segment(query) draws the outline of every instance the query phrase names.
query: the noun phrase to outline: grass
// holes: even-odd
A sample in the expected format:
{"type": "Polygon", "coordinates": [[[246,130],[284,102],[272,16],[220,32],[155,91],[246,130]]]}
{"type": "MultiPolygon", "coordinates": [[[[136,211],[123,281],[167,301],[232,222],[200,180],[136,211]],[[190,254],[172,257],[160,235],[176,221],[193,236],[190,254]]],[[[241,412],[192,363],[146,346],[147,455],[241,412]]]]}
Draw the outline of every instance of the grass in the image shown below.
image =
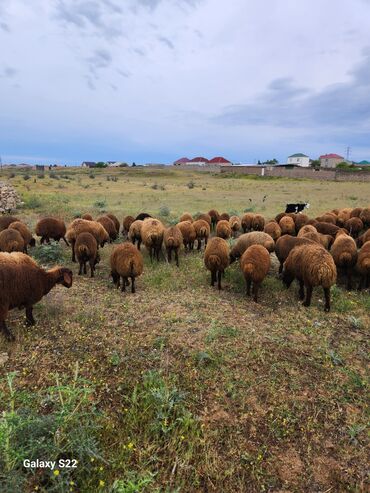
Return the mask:
{"type": "MultiPolygon", "coordinates": [[[[0,491],[99,491],[113,493],[215,492],[312,491],[366,491],[368,456],[368,338],[370,299],[368,292],[345,291],[341,282],[333,288],[332,312],[324,313],[322,291],[315,288],[311,307],[305,309],[298,300],[296,284],[287,291],[278,278],[276,259],[261,288],[259,305],[245,296],[245,283],[236,262],[226,271],[221,292],[210,286],[210,276],[203,266],[203,253],[180,254],[180,267],[164,262],[152,263],[144,250],[144,273],[137,281],[137,292],[122,294],[109,281],[109,258],[113,245],[104,246],[94,280],[78,275],[67,246],[54,244],[29,250],[44,266],[60,263],[74,270],[74,286],[69,290],[57,286],[34,309],[37,326],[25,327],[24,312],[11,311],[7,321],[18,338],[13,346],[0,337],[0,453],[0,491]],[[47,455],[48,461],[66,455],[80,459],[77,470],[29,471],[21,466],[24,456],[47,455]]],[[[96,216],[107,210],[121,216],[144,211],[160,216],[166,224],[173,224],[183,211],[204,212],[215,206],[221,211],[262,211],[266,217],[275,215],[288,202],[309,200],[311,216],[338,206],[361,205],[368,201],[367,184],[338,183],[240,177],[230,177],[176,170],[94,170],[92,179],[87,171],[66,169],[41,178],[29,171],[31,179],[23,180],[23,174],[1,174],[15,185],[25,204],[18,215],[33,227],[40,216],[51,212],[69,220],[88,211],[96,216]]]]}

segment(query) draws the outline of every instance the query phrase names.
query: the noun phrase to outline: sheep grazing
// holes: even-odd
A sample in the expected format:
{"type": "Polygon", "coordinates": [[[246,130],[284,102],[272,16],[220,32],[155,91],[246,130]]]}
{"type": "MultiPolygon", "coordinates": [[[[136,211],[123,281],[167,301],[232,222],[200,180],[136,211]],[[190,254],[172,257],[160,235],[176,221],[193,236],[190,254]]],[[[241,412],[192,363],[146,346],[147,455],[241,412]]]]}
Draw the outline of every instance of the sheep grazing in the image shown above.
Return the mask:
{"type": "Polygon", "coordinates": [[[197,220],[203,220],[207,222],[210,227],[212,222],[210,215],[209,217],[209,214],[206,214],[202,213],[197,216],[197,220]]]}
{"type": "Polygon", "coordinates": [[[133,216],[129,215],[123,218],[122,225],[122,235],[124,236],[128,236],[130,228],[135,219],[133,216]]]}
{"type": "Polygon", "coordinates": [[[334,238],[330,235],[326,235],[319,233],[320,241],[326,250],[330,250],[332,244],[334,240],[334,238]]]}
{"type": "Polygon", "coordinates": [[[66,226],[63,220],[57,218],[51,217],[45,217],[38,221],[35,228],[35,232],[37,236],[41,237],[40,244],[46,243],[50,243],[50,238],[56,241],[60,241],[62,238],[68,247],[69,245],[66,238],[66,226]]]}
{"type": "Polygon", "coordinates": [[[250,296],[251,285],[253,290],[254,301],[258,303],[258,292],[261,284],[268,272],[270,267],[270,255],[266,248],[261,245],[251,245],[243,254],[240,260],[240,266],[246,282],[246,294],[250,296]]]}
{"type": "Polygon", "coordinates": [[[362,221],[365,227],[368,228],[370,227],[370,209],[369,207],[363,209],[360,214],[359,217],[362,221]]]}
{"type": "Polygon", "coordinates": [[[350,214],[352,210],[352,208],[344,208],[346,209],[341,209],[338,214],[336,220],[336,224],[341,227],[343,227],[345,223],[349,218],[350,220],[350,214]]]}
{"type": "Polygon", "coordinates": [[[316,230],[320,233],[323,234],[329,234],[334,237],[337,233],[340,228],[336,225],[324,222],[317,222],[315,225],[316,230]]]}
{"type": "Polygon", "coordinates": [[[250,232],[241,235],[235,244],[232,248],[230,252],[230,264],[241,257],[248,247],[252,245],[257,244],[264,246],[269,252],[273,252],[275,248],[275,242],[268,233],[262,232],[250,232]]]}
{"type": "Polygon", "coordinates": [[[83,232],[78,235],[76,239],[75,246],[75,250],[77,261],[79,264],[79,270],[78,274],[81,275],[87,273],[86,263],[89,262],[91,274],[91,277],[94,277],[95,265],[99,262],[98,247],[97,242],[95,238],[91,233],[87,232],[83,232]]]}
{"type": "Polygon", "coordinates": [[[358,217],[352,217],[345,222],[344,227],[348,230],[350,235],[354,238],[357,238],[359,234],[364,228],[364,226],[362,220],[358,217]]]}
{"type": "Polygon", "coordinates": [[[370,241],[366,241],[368,242],[364,243],[359,252],[357,261],[356,268],[360,276],[360,281],[358,286],[358,290],[360,290],[364,287],[369,289],[370,281],[370,241]]]}
{"type": "Polygon", "coordinates": [[[316,231],[310,231],[312,232],[307,232],[299,237],[303,238],[307,238],[319,244],[323,244],[321,242],[320,233],[319,233],[316,231]]]}
{"type": "Polygon", "coordinates": [[[193,225],[190,221],[182,221],[177,224],[177,226],[181,231],[183,238],[183,242],[185,249],[189,251],[193,250],[196,237],[196,232],[193,225]]]}
{"type": "Polygon", "coordinates": [[[227,242],[223,238],[215,237],[211,238],[206,247],[204,257],[204,262],[206,267],[211,273],[211,286],[214,286],[215,282],[217,281],[219,291],[222,289],[221,282],[222,275],[229,264],[229,246],[227,242]]]}
{"type": "Polygon", "coordinates": [[[88,213],[86,213],[82,215],[81,218],[83,219],[92,221],[93,220],[93,216],[90,214],[88,213]]]}
{"type": "Polygon", "coordinates": [[[137,241],[137,247],[139,251],[142,242],[141,231],[143,223],[143,221],[141,220],[136,220],[131,223],[131,224],[129,228],[128,237],[129,240],[135,245],[137,241]]]}
{"type": "Polygon", "coordinates": [[[180,216],[179,222],[190,221],[191,223],[193,222],[193,218],[191,214],[186,212],[184,213],[180,216]]]}
{"type": "Polygon", "coordinates": [[[151,218],[153,217],[149,214],[144,212],[145,213],[141,213],[136,216],[135,220],[142,220],[142,221],[147,218],[151,218]]]}
{"type": "Polygon", "coordinates": [[[196,234],[197,244],[197,250],[199,251],[201,248],[202,241],[204,240],[205,247],[207,244],[210,233],[210,227],[209,223],[202,219],[197,219],[193,224],[194,229],[196,234]]]}
{"type": "Polygon", "coordinates": [[[304,225],[300,230],[297,235],[297,237],[301,237],[309,233],[317,233],[317,231],[315,227],[307,224],[308,225],[304,225]]]}
{"type": "Polygon", "coordinates": [[[148,250],[149,251],[151,262],[155,257],[159,262],[159,255],[161,251],[163,239],[164,231],[164,227],[162,223],[157,219],[146,218],[143,222],[141,232],[142,241],[148,250]]]}
{"type": "Polygon", "coordinates": [[[296,232],[295,227],[295,223],[293,219],[287,215],[282,218],[281,218],[279,222],[279,227],[280,225],[282,235],[288,234],[294,236],[296,232]]]}
{"type": "Polygon", "coordinates": [[[100,222],[80,219],[76,219],[71,222],[66,233],[66,237],[71,244],[72,248],[72,261],[75,262],[76,261],[74,245],[78,235],[83,232],[88,232],[92,234],[95,238],[99,246],[103,247],[105,243],[109,241],[109,236],[106,230],[100,222]]]}
{"type": "Polygon", "coordinates": [[[311,225],[316,226],[317,223],[318,225],[318,221],[316,219],[312,218],[313,219],[309,219],[306,224],[307,225],[311,225]]]}
{"type": "Polygon", "coordinates": [[[279,270],[280,275],[283,269],[283,265],[289,254],[292,249],[297,246],[302,245],[315,243],[311,240],[302,236],[298,237],[294,237],[290,235],[282,235],[277,241],[275,247],[275,253],[280,263],[279,270]]]}
{"type": "Polygon", "coordinates": [[[168,227],[164,232],[163,237],[164,243],[167,253],[168,261],[171,262],[172,258],[172,251],[175,255],[175,259],[177,267],[179,267],[179,259],[178,254],[182,244],[183,244],[183,237],[181,231],[178,226],[168,227]]]}
{"type": "Polygon", "coordinates": [[[344,270],[346,274],[347,278],[347,288],[348,290],[352,289],[352,277],[353,269],[356,264],[357,260],[357,249],[356,244],[353,238],[341,231],[339,231],[331,247],[331,253],[334,260],[336,267],[344,270]]]}
{"type": "Polygon", "coordinates": [[[26,320],[28,325],[32,325],[36,322],[33,317],[33,306],[57,284],[61,284],[69,289],[72,285],[72,280],[73,276],[71,270],[66,268],[56,267],[47,271],[38,266],[36,262],[27,255],[18,252],[14,253],[0,253],[0,328],[9,340],[14,340],[14,337],[7,327],[5,321],[9,310],[16,308],[26,308],[26,320]]]}
{"type": "Polygon", "coordinates": [[[116,227],[113,221],[107,216],[101,216],[95,221],[101,224],[107,232],[109,236],[109,242],[111,243],[117,239],[117,232],[116,227]]]}
{"type": "Polygon", "coordinates": [[[17,221],[10,224],[8,229],[13,229],[19,231],[24,241],[24,253],[28,253],[27,248],[29,246],[35,246],[35,240],[32,236],[32,234],[28,227],[23,223],[21,221],[17,221]]]}
{"type": "Polygon", "coordinates": [[[250,232],[252,228],[252,222],[254,215],[253,213],[246,213],[242,216],[241,221],[241,222],[243,233],[250,232]]]}
{"type": "Polygon", "coordinates": [[[319,222],[324,222],[328,223],[333,224],[335,225],[337,222],[337,216],[333,213],[326,213],[322,215],[315,218],[319,222]]]}
{"type": "Polygon", "coordinates": [[[237,216],[235,215],[230,217],[229,221],[230,229],[231,227],[233,237],[235,237],[240,230],[241,228],[241,219],[237,216]]]}
{"type": "Polygon", "coordinates": [[[223,220],[221,220],[217,223],[216,228],[216,236],[224,239],[228,239],[230,238],[232,234],[232,230],[229,224],[229,221],[223,220]]]}
{"type": "Polygon", "coordinates": [[[225,213],[221,213],[220,216],[220,220],[224,220],[229,221],[230,219],[230,215],[228,213],[224,212],[225,213]]]}
{"type": "Polygon", "coordinates": [[[352,210],[350,214],[350,218],[355,217],[359,217],[363,210],[363,208],[359,207],[353,209],[352,210]]]}
{"type": "Polygon", "coordinates": [[[255,214],[252,220],[252,230],[257,231],[263,231],[265,223],[265,220],[263,216],[259,214],[255,214]]]}
{"type": "Polygon", "coordinates": [[[214,209],[211,209],[208,213],[208,214],[211,218],[211,226],[213,230],[215,229],[216,225],[220,219],[220,215],[218,211],[214,209]]]}
{"type": "Polygon", "coordinates": [[[325,311],[330,311],[330,287],[335,284],[337,276],[336,266],[331,255],[322,246],[314,243],[296,246],[292,249],[284,263],[282,278],[285,285],[289,288],[294,279],[297,279],[299,283],[299,299],[304,300],[304,287],[306,287],[306,298],[302,305],[310,307],[313,288],[317,286],[322,286],[324,291],[325,301],[325,311]]]}
{"type": "Polygon", "coordinates": [[[277,222],[274,219],[273,221],[269,221],[264,227],[264,232],[270,235],[272,239],[276,242],[281,235],[281,229],[277,222]]]}
{"type": "Polygon", "coordinates": [[[357,243],[358,247],[360,247],[365,243],[368,241],[370,241],[370,229],[357,238],[357,243]]]}
{"type": "Polygon", "coordinates": [[[302,213],[298,214],[297,214],[294,220],[295,224],[295,228],[297,232],[305,225],[306,225],[309,220],[309,218],[306,214],[302,213]]]}
{"type": "Polygon", "coordinates": [[[121,291],[125,292],[127,284],[129,284],[128,279],[131,278],[131,292],[135,294],[135,279],[143,273],[143,258],[141,252],[136,247],[136,246],[129,242],[125,242],[115,247],[111,255],[110,260],[111,274],[113,281],[117,288],[119,288],[121,284],[121,291]],[[122,283],[120,282],[122,278],[122,283]]]}
{"type": "Polygon", "coordinates": [[[5,216],[0,216],[0,232],[8,228],[10,224],[14,222],[18,222],[20,220],[16,217],[8,215],[3,215],[5,216]]]}
{"type": "Polygon", "coordinates": [[[118,237],[120,230],[120,223],[118,219],[114,214],[109,213],[105,215],[112,220],[115,226],[117,235],[118,237]]]}
{"type": "Polygon", "coordinates": [[[0,232],[0,252],[9,252],[7,253],[16,252],[24,252],[25,248],[25,243],[22,236],[18,230],[12,229],[6,229],[0,232]]]}
{"type": "Polygon", "coordinates": [[[275,220],[278,224],[279,223],[281,219],[287,215],[285,212],[282,212],[278,214],[275,216],[275,220]]]}

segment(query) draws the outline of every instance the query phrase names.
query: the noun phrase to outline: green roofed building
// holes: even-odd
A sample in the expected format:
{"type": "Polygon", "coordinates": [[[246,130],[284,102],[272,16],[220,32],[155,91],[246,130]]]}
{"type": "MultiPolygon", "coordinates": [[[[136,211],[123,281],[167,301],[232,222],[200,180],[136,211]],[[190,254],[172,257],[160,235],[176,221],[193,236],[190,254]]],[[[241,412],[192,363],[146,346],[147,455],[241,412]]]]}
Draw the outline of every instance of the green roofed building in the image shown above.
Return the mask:
{"type": "Polygon", "coordinates": [[[302,153],[297,153],[288,157],[287,162],[287,164],[291,164],[296,165],[303,167],[309,167],[310,163],[310,157],[302,153]]]}

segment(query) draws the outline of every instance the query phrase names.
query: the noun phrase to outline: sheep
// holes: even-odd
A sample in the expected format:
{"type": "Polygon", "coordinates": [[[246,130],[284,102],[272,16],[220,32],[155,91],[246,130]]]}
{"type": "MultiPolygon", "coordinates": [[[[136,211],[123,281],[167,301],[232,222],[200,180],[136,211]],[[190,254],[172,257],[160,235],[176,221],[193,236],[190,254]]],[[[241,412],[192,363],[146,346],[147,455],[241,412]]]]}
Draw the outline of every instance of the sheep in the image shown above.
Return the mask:
{"type": "Polygon", "coordinates": [[[6,229],[0,232],[0,252],[9,252],[7,253],[16,252],[24,252],[25,248],[25,243],[22,236],[18,230],[12,229],[6,229]]]}
{"type": "Polygon", "coordinates": [[[225,213],[221,213],[220,216],[220,220],[224,220],[229,221],[230,217],[230,215],[228,213],[224,212],[225,213]]]}
{"type": "Polygon", "coordinates": [[[302,213],[298,214],[297,214],[294,220],[295,224],[295,228],[297,232],[305,225],[306,225],[309,220],[309,218],[306,214],[302,213]]]}
{"type": "Polygon", "coordinates": [[[363,210],[363,208],[359,207],[352,209],[351,213],[350,214],[350,218],[355,217],[359,217],[361,213],[363,210]]]}
{"type": "Polygon", "coordinates": [[[320,233],[325,234],[329,234],[334,237],[337,233],[340,228],[336,225],[324,222],[317,222],[315,225],[316,230],[320,233]]]}
{"type": "Polygon", "coordinates": [[[270,265],[270,257],[269,253],[265,247],[261,245],[250,245],[243,254],[240,260],[240,266],[246,282],[246,294],[250,297],[250,289],[253,282],[253,289],[254,301],[258,303],[258,295],[259,287],[269,271],[270,265]]]}
{"type": "Polygon", "coordinates": [[[14,222],[18,222],[19,220],[18,218],[10,215],[3,215],[5,216],[0,216],[0,232],[8,228],[10,224],[14,222]]]}
{"type": "Polygon", "coordinates": [[[255,214],[252,220],[252,230],[257,231],[263,231],[265,223],[265,220],[263,216],[259,214],[255,214]]]}
{"type": "Polygon", "coordinates": [[[280,225],[282,235],[287,234],[294,236],[296,232],[295,227],[294,219],[286,215],[282,218],[281,218],[279,222],[279,227],[280,225]]]}
{"type": "Polygon", "coordinates": [[[358,217],[352,217],[346,221],[344,225],[345,229],[347,229],[353,238],[357,238],[360,232],[363,230],[364,226],[362,220],[358,217]]]}
{"type": "Polygon", "coordinates": [[[135,220],[142,220],[142,221],[147,218],[151,218],[152,216],[150,214],[143,212],[145,213],[141,213],[136,216],[135,220]]]}
{"type": "Polygon", "coordinates": [[[62,238],[68,247],[69,246],[68,242],[66,238],[66,226],[64,221],[60,219],[52,217],[45,217],[38,221],[35,228],[35,232],[37,236],[41,237],[40,244],[46,243],[50,243],[50,238],[56,241],[60,241],[62,238]]]}
{"type": "Polygon", "coordinates": [[[224,220],[219,220],[221,221],[217,222],[216,229],[216,236],[224,239],[228,239],[232,236],[232,231],[228,221],[224,220]]]}
{"type": "Polygon", "coordinates": [[[245,233],[251,231],[252,227],[252,222],[254,215],[253,213],[246,213],[242,216],[241,221],[241,223],[243,231],[243,233],[245,233]]]}
{"type": "Polygon", "coordinates": [[[109,236],[109,239],[110,243],[117,239],[117,232],[116,227],[113,221],[107,216],[101,216],[95,221],[101,224],[107,232],[109,236]]]}
{"type": "Polygon", "coordinates": [[[306,223],[306,225],[310,225],[317,226],[315,225],[319,222],[316,219],[312,218],[313,219],[309,219],[306,223]]]}
{"type": "Polygon", "coordinates": [[[141,252],[136,247],[136,246],[129,242],[125,242],[115,247],[111,255],[110,260],[111,274],[113,281],[117,288],[120,288],[120,280],[122,279],[121,291],[124,292],[128,283],[128,279],[131,278],[131,292],[135,294],[135,278],[141,275],[143,271],[143,258],[141,252]]]}
{"type": "Polygon", "coordinates": [[[32,234],[28,227],[23,223],[21,221],[17,221],[10,224],[8,229],[13,229],[19,231],[24,241],[24,253],[28,253],[27,248],[29,246],[35,246],[35,240],[32,236],[32,234]]]}
{"type": "Polygon", "coordinates": [[[211,209],[208,213],[208,214],[211,218],[211,228],[214,230],[216,226],[216,225],[220,219],[220,215],[218,211],[214,209],[211,209]]]}
{"type": "Polygon", "coordinates": [[[109,213],[105,215],[112,220],[114,224],[116,229],[117,235],[118,237],[120,230],[120,223],[118,219],[114,214],[109,213]]]}
{"type": "Polygon", "coordinates": [[[316,231],[311,231],[305,233],[300,236],[302,238],[308,238],[315,242],[319,244],[323,244],[321,242],[320,233],[319,233],[316,231]]]}
{"type": "Polygon", "coordinates": [[[36,262],[27,255],[22,253],[17,252],[15,253],[0,253],[0,328],[3,332],[8,340],[14,340],[14,336],[7,327],[5,321],[9,310],[16,308],[25,308],[27,325],[32,325],[36,323],[33,317],[33,306],[57,284],[61,284],[69,289],[72,285],[73,276],[71,270],[67,268],[57,267],[47,271],[38,266],[36,262]]]}
{"type": "Polygon", "coordinates": [[[90,214],[88,213],[86,213],[82,215],[81,218],[83,219],[92,221],[93,220],[93,216],[90,214]]]}
{"type": "Polygon", "coordinates": [[[315,218],[319,222],[324,222],[328,223],[333,224],[335,225],[337,222],[337,216],[333,213],[326,213],[322,215],[315,218]]]}
{"type": "Polygon", "coordinates": [[[198,252],[201,248],[202,239],[203,240],[204,240],[206,247],[210,233],[210,227],[209,223],[202,219],[197,219],[193,224],[193,226],[195,230],[197,242],[197,248],[198,252]]]}
{"type": "Polygon", "coordinates": [[[312,240],[303,236],[297,237],[293,237],[290,235],[282,235],[277,241],[275,247],[275,253],[280,263],[279,268],[279,274],[281,274],[283,269],[283,265],[289,254],[292,249],[296,246],[301,245],[310,244],[314,243],[312,240]]]}
{"type": "Polygon", "coordinates": [[[275,220],[278,224],[279,223],[281,219],[287,215],[285,212],[282,212],[278,214],[275,216],[275,220]]]}
{"type": "Polygon", "coordinates": [[[183,242],[185,249],[189,251],[194,249],[194,242],[196,238],[196,232],[193,225],[190,221],[182,221],[177,224],[177,225],[181,232],[183,237],[183,242]]]}
{"type": "Polygon", "coordinates": [[[359,252],[356,267],[356,269],[360,275],[360,281],[358,287],[358,291],[362,290],[363,286],[367,289],[370,283],[370,240],[364,243],[359,252]]]}
{"type": "Polygon", "coordinates": [[[180,217],[179,222],[190,221],[192,223],[194,220],[191,214],[187,212],[183,213],[180,217]]]}
{"type": "Polygon", "coordinates": [[[326,235],[319,233],[318,233],[319,235],[321,244],[323,245],[326,250],[330,250],[332,244],[334,240],[334,238],[330,235],[326,235]]]}
{"type": "Polygon", "coordinates": [[[232,248],[230,252],[230,263],[232,263],[236,260],[239,259],[248,247],[254,244],[259,244],[265,247],[269,252],[273,252],[275,248],[275,242],[268,233],[262,232],[250,232],[241,235],[235,244],[232,248]]]}
{"type": "Polygon", "coordinates": [[[337,276],[336,266],[331,255],[321,245],[314,243],[310,244],[298,245],[291,250],[284,264],[282,278],[284,284],[288,289],[295,278],[299,283],[299,299],[304,300],[304,287],[306,287],[306,298],[302,306],[310,307],[313,287],[322,286],[325,298],[325,311],[330,311],[330,287],[335,284],[337,276]]]}
{"type": "Polygon", "coordinates": [[[99,261],[98,246],[97,242],[95,238],[91,233],[87,232],[83,232],[77,235],[75,246],[75,251],[78,263],[79,263],[79,270],[78,274],[82,276],[82,271],[87,274],[86,263],[89,262],[91,274],[91,278],[94,277],[95,266],[99,261]]]}
{"type": "Polygon", "coordinates": [[[344,208],[346,209],[341,209],[338,214],[336,220],[336,224],[341,227],[343,227],[345,223],[349,218],[350,220],[350,214],[352,210],[352,208],[344,208]]]}
{"type": "Polygon", "coordinates": [[[135,246],[136,241],[137,243],[137,247],[140,252],[140,247],[142,242],[141,231],[142,226],[144,221],[140,220],[134,220],[129,227],[128,238],[135,246]]]}
{"type": "Polygon", "coordinates": [[[198,213],[197,220],[203,220],[207,222],[210,227],[212,222],[210,215],[209,217],[209,214],[200,213],[199,215],[198,213]]]}
{"type": "Polygon", "coordinates": [[[164,228],[163,224],[158,219],[148,218],[143,221],[141,232],[142,241],[148,250],[149,251],[151,262],[153,259],[153,255],[159,262],[159,256],[161,249],[163,240],[164,228]]]}
{"type": "Polygon", "coordinates": [[[176,226],[172,226],[164,230],[163,239],[166,250],[167,251],[168,261],[171,262],[172,258],[172,250],[174,253],[177,267],[179,267],[179,261],[178,254],[182,244],[183,244],[183,237],[180,229],[176,226]]]}
{"type": "Polygon", "coordinates": [[[223,238],[215,237],[211,238],[206,247],[204,257],[204,262],[206,267],[211,273],[211,285],[212,287],[217,280],[218,289],[222,290],[221,281],[222,276],[225,270],[229,265],[229,246],[227,242],[223,238]]]}
{"type": "Polygon", "coordinates": [[[368,241],[370,241],[370,229],[357,238],[357,246],[360,247],[365,243],[368,241]]]}
{"type": "Polygon", "coordinates": [[[136,219],[132,216],[130,215],[123,217],[122,226],[122,235],[124,236],[128,236],[131,225],[135,220],[136,219]]]}
{"type": "Polygon", "coordinates": [[[297,237],[301,237],[307,234],[308,233],[317,233],[317,232],[316,228],[312,225],[307,225],[309,224],[305,225],[300,229],[300,230],[297,235],[297,237]]]}
{"type": "Polygon", "coordinates": [[[103,247],[105,243],[109,241],[109,236],[106,230],[100,222],[94,221],[84,220],[78,218],[71,222],[66,233],[66,237],[71,244],[72,248],[72,261],[75,262],[76,261],[74,248],[76,239],[78,235],[83,232],[90,232],[95,238],[99,246],[103,247]]]}
{"type": "Polygon", "coordinates": [[[331,247],[331,253],[337,268],[340,268],[344,270],[347,276],[347,288],[348,290],[352,289],[352,273],[353,269],[356,264],[357,260],[357,249],[356,244],[353,238],[346,234],[342,231],[338,231],[335,239],[331,247]]]}
{"type": "Polygon", "coordinates": [[[264,227],[264,232],[270,235],[273,240],[276,241],[281,235],[281,229],[277,222],[274,219],[273,221],[269,221],[264,227]]]}
{"type": "Polygon", "coordinates": [[[370,227],[370,207],[367,207],[362,210],[359,216],[359,217],[362,221],[365,227],[368,228],[370,227]]]}
{"type": "Polygon", "coordinates": [[[238,216],[234,215],[235,216],[231,216],[229,220],[229,224],[232,231],[232,235],[235,237],[240,230],[241,228],[241,220],[238,216]]]}

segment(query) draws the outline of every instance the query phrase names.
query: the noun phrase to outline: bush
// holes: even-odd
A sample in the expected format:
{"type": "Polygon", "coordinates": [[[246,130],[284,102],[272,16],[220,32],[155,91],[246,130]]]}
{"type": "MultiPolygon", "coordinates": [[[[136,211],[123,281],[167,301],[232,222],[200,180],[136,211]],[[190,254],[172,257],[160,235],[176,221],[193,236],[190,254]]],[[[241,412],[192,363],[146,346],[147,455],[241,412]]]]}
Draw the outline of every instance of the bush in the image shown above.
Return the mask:
{"type": "Polygon", "coordinates": [[[161,206],[159,210],[159,214],[164,217],[166,217],[170,215],[170,210],[168,206],[164,205],[162,206],[161,206]]]}
{"type": "Polygon", "coordinates": [[[89,175],[88,175],[90,179],[95,179],[95,175],[93,173],[89,173],[89,175]]]}
{"type": "Polygon", "coordinates": [[[50,178],[57,180],[61,179],[60,178],[56,173],[52,172],[49,173],[50,178]]]}
{"type": "Polygon", "coordinates": [[[98,200],[92,205],[96,208],[102,211],[103,212],[107,205],[105,198],[104,200],[98,200]]]}
{"type": "Polygon", "coordinates": [[[45,244],[35,247],[32,252],[32,256],[34,257],[37,262],[43,265],[51,265],[60,263],[64,260],[62,246],[57,242],[53,242],[49,244],[45,244]]]}
{"type": "Polygon", "coordinates": [[[36,209],[41,208],[43,204],[39,197],[35,195],[31,195],[31,196],[24,200],[24,208],[32,209],[36,209]]]}
{"type": "Polygon", "coordinates": [[[24,174],[23,177],[23,178],[25,181],[30,179],[32,177],[28,174],[24,174]]]}
{"type": "Polygon", "coordinates": [[[194,181],[191,181],[187,183],[187,187],[190,189],[192,189],[196,186],[195,185],[194,181]]]}

